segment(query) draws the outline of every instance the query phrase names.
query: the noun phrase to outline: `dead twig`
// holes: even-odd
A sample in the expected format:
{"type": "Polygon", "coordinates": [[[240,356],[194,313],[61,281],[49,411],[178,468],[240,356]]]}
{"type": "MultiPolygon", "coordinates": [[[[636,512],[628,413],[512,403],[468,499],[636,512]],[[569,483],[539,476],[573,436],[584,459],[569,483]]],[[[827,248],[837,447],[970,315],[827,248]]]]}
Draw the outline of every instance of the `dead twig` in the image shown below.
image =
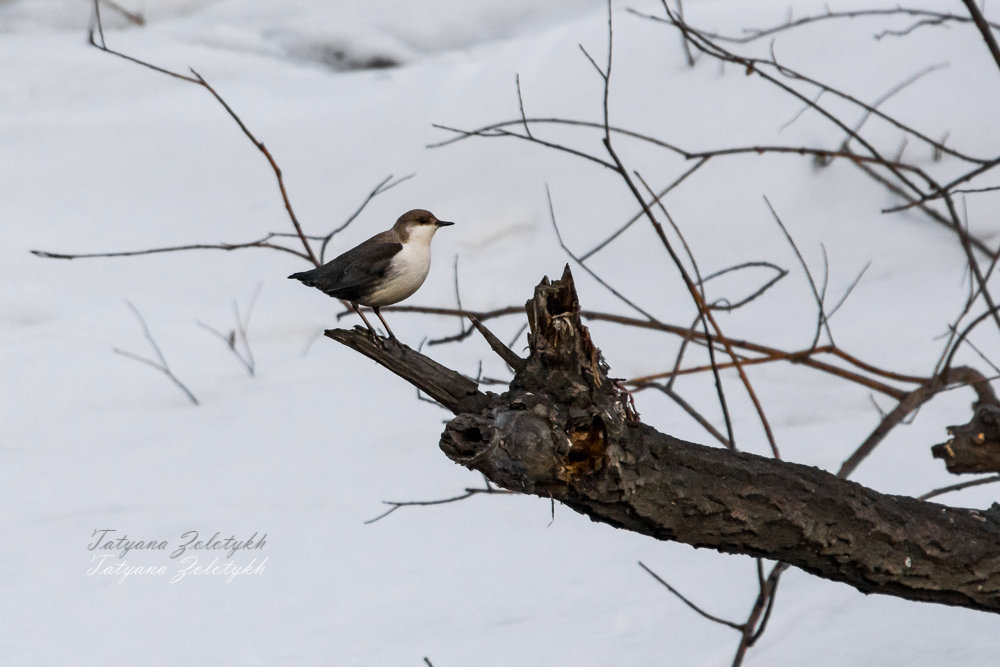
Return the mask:
{"type": "Polygon", "coordinates": [[[159,346],[156,342],[146,321],[137,308],[130,302],[126,300],[126,304],[138,320],[143,330],[144,336],[156,355],[157,360],[155,361],[118,348],[113,348],[113,352],[122,356],[147,365],[161,372],[177,386],[194,405],[199,405],[199,402],[195,396],[187,387],[171,370],[159,346]]]}
{"type": "Polygon", "coordinates": [[[772,610],[778,583],[781,575],[789,566],[778,562],[767,577],[763,577],[763,562],[758,557],[757,564],[760,589],[747,620],[742,623],[734,622],[709,613],[686,597],[669,583],[642,562],[638,563],[640,567],[688,607],[704,618],[715,623],[735,630],[742,635],[732,663],[733,667],[741,665],[747,650],[757,641],[764,632],[772,610]]]}
{"type": "Polygon", "coordinates": [[[815,335],[810,348],[814,348],[818,345],[821,334],[824,330],[829,341],[833,345],[833,337],[825,310],[825,283],[822,291],[818,289],[808,265],[800,251],[794,239],[768,199],[765,195],[764,201],[785,238],[791,247],[803,270],[817,305],[817,325],[815,335]]]}
{"type": "Polygon", "coordinates": [[[1000,27],[987,22],[981,10],[973,0],[962,0],[962,1],[969,13],[974,24],[981,34],[994,61],[999,68],[1000,66],[1000,49],[995,36],[992,32],[994,28],[999,29],[1000,27]]]}
{"type": "Polygon", "coordinates": [[[251,377],[255,376],[256,364],[248,338],[247,332],[251,315],[262,286],[258,285],[250,299],[245,317],[241,315],[238,302],[234,299],[233,304],[235,326],[227,334],[200,321],[196,321],[197,324],[211,333],[224,342],[229,349],[246,369],[251,377]]]}
{"type": "MultiPolygon", "coordinates": [[[[593,248],[580,256],[580,261],[585,261],[590,257],[606,247],[623,233],[644,215],[641,208],[634,214],[620,227],[608,237],[593,248]]],[[[709,161],[709,157],[702,157],[691,167],[684,172],[667,186],[653,196],[652,202],[661,202],[663,198],[687,179],[691,175],[709,161]]]]}
{"type": "Polygon", "coordinates": [[[372,524],[386,517],[402,507],[421,506],[430,506],[446,504],[461,501],[478,494],[497,495],[510,495],[515,492],[490,486],[482,488],[466,488],[464,493],[448,498],[425,501],[383,501],[383,504],[392,506],[388,510],[370,519],[364,521],[364,524],[372,524]]]}
{"type": "Polygon", "coordinates": [[[43,258],[71,260],[78,259],[128,257],[164,253],[197,250],[219,250],[226,251],[241,250],[251,248],[265,248],[289,253],[308,261],[308,255],[298,250],[273,243],[269,240],[281,235],[272,233],[259,240],[239,243],[195,244],[188,244],[128,251],[119,251],[84,253],[59,253],[43,250],[30,250],[33,255],[43,258]]]}
{"type": "Polygon", "coordinates": [[[319,256],[319,262],[324,263],[326,252],[328,245],[334,236],[347,228],[364,210],[373,199],[402,183],[414,177],[416,174],[410,174],[393,181],[393,175],[390,174],[377,184],[366,196],[362,202],[346,219],[342,224],[332,230],[327,234],[320,238],[321,242],[319,256]]]}
{"type": "Polygon", "coordinates": [[[671,593],[687,606],[703,617],[715,623],[740,631],[742,631],[742,625],[722,618],[709,613],[704,610],[686,597],[641,561],[639,561],[638,565],[671,593]]]}
{"type": "Polygon", "coordinates": [[[144,26],[146,23],[145,17],[141,13],[129,11],[117,3],[110,0],[100,0],[100,3],[122,16],[127,21],[135,25],[144,26]]]}
{"type": "MultiPolygon", "coordinates": [[[[888,380],[917,385],[928,382],[928,377],[902,374],[873,365],[837,347],[830,345],[809,349],[789,351],[751,341],[726,337],[725,339],[733,348],[760,355],[756,358],[740,354],[742,364],[749,365],[764,363],[784,362],[803,365],[847,380],[899,400],[906,396],[908,392],[863,374],[867,373],[888,380]],[[830,355],[857,369],[856,371],[822,361],[816,357],[830,355]]],[[[637,328],[663,332],[684,338],[689,337],[699,344],[708,345],[708,339],[719,344],[723,339],[716,336],[707,338],[703,332],[693,331],[686,327],[653,320],[639,319],[612,313],[584,310],[580,315],[587,319],[614,323],[637,328]]],[[[392,311],[452,316],[473,317],[483,322],[500,317],[524,314],[523,306],[509,306],[488,311],[458,310],[451,308],[404,305],[386,307],[385,312],[392,311]]],[[[631,378],[627,384],[640,387],[645,384],[672,376],[708,372],[711,366],[695,366],[681,369],[631,378]]],[[[432,344],[460,341],[476,330],[470,325],[462,334],[428,342],[432,344]]],[[[718,362],[719,369],[736,367],[733,362],[718,362]]]]}
{"type": "Polygon", "coordinates": [[[1000,482],[1000,474],[967,481],[935,489],[917,497],[918,500],[925,500],[945,494],[977,486],[982,485],[1000,482]]]}
{"type": "MultiPolygon", "coordinates": [[[[608,5],[608,45],[606,67],[602,70],[584,49],[584,53],[598,72],[603,82],[603,103],[604,137],[602,142],[614,165],[614,170],[619,174],[636,200],[643,209],[645,215],[652,225],[658,237],[678,271],[701,315],[706,337],[711,338],[709,327],[717,335],[722,337],[722,331],[700,293],[666,235],[661,224],[647,204],[645,199],[636,186],[629,172],[625,167],[613,146],[610,126],[609,101],[613,59],[613,29],[611,5],[609,0],[608,5]]],[[[781,459],[773,431],[765,414],[764,409],[736,355],[729,344],[723,338],[723,346],[733,363],[751,401],[756,411],[774,457],[781,459]]],[[[717,382],[717,387],[724,412],[725,410],[725,398],[721,388],[721,382],[717,382]]],[[[735,439],[731,433],[729,440],[735,444],[735,439]]]]}
{"type": "Polygon", "coordinates": [[[282,172],[273,156],[263,143],[249,129],[240,117],[225,100],[198,72],[191,68],[190,76],[164,68],[108,47],[103,28],[100,11],[100,0],[94,0],[93,18],[88,33],[88,42],[97,49],[149,69],[177,79],[201,86],[211,94],[268,162],[272,169],[287,213],[302,247],[302,253],[316,266],[319,262],[293,210],[284,182],[282,172]]]}
{"type": "Polygon", "coordinates": [[[763,578],[763,561],[757,558],[758,577],[760,584],[759,592],[749,615],[742,627],[742,636],[732,663],[732,667],[739,667],[743,662],[746,652],[764,633],[773,608],[777,588],[781,575],[789,566],[783,563],[776,563],[767,578],[763,578]]]}
{"type": "MultiPolygon", "coordinates": [[[[783,32],[810,24],[831,20],[854,19],[858,18],[907,16],[919,18],[916,26],[927,25],[940,25],[947,22],[968,23],[971,19],[959,15],[916,8],[895,7],[895,8],[857,10],[847,11],[827,11],[821,14],[810,15],[787,21],[779,25],[764,29],[747,29],[742,37],[728,36],[717,33],[705,33],[719,41],[744,44],[783,32]]],[[[889,31],[884,31],[875,35],[876,39],[889,31]]],[[[993,28],[1000,29],[1000,24],[990,24],[993,28]]],[[[900,30],[891,34],[907,34],[900,30]]],[[[912,31],[912,26],[908,31],[912,31]]]]}

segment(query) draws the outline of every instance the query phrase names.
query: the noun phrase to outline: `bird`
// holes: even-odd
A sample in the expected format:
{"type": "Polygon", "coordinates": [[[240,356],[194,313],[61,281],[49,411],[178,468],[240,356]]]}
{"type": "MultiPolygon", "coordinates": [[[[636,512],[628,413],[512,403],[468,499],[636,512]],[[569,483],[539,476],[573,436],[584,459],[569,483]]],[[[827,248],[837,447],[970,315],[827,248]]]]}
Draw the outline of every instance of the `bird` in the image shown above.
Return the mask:
{"type": "Polygon", "coordinates": [[[381,307],[399,302],[414,294],[424,281],[429,271],[431,258],[430,243],[437,229],[455,224],[440,220],[428,210],[413,209],[400,216],[391,229],[375,235],[319,267],[290,275],[288,279],[296,279],[333,297],[347,301],[361,317],[372,336],[378,341],[378,335],[358,306],[369,306],[380,319],[391,339],[397,339],[380,311],[381,307]]]}

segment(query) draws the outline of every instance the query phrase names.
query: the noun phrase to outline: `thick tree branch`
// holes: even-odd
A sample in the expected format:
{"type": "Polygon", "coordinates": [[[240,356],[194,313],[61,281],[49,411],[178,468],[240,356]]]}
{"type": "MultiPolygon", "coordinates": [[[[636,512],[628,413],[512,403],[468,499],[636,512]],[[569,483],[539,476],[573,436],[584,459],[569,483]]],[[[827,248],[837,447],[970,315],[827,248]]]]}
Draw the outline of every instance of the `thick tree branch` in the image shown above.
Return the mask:
{"type": "Polygon", "coordinates": [[[380,339],[376,342],[368,331],[359,326],[352,330],[335,329],[324,332],[327,336],[370,358],[407,381],[456,414],[481,410],[489,403],[489,396],[479,391],[476,382],[440,364],[402,344],[395,339],[380,339]]]}
{"type": "Polygon", "coordinates": [[[441,449],[453,460],[479,472],[503,488],[557,500],[594,520],[664,540],[781,561],[827,579],[844,582],[859,590],[1000,613],[1000,504],[984,511],[952,508],[911,498],[883,494],[816,468],[682,441],[637,421],[619,387],[608,378],[608,366],[583,325],[569,267],[559,281],[543,280],[527,305],[530,354],[503,395],[481,394],[472,381],[391,340],[379,346],[363,331],[330,330],[327,335],[365,354],[428,393],[456,414],[441,436],[441,449]]]}

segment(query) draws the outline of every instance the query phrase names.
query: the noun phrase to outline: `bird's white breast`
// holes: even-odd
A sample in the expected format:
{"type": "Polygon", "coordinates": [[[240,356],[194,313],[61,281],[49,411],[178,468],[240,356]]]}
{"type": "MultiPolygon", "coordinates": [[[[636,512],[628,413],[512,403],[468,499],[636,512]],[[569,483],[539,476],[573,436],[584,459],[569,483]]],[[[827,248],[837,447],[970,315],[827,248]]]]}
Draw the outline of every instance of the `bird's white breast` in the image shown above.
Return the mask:
{"type": "Polygon", "coordinates": [[[430,265],[430,239],[416,238],[411,237],[410,241],[403,244],[402,250],[393,257],[383,283],[365,299],[364,305],[379,307],[396,303],[412,295],[423,283],[429,271],[430,265]]]}

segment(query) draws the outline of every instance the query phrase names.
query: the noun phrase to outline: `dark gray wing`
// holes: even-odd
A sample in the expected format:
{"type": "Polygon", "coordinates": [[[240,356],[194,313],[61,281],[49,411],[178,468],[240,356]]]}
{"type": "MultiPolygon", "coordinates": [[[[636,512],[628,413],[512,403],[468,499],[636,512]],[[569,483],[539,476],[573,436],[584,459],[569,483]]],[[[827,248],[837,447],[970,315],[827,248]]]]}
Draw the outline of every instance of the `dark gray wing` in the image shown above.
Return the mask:
{"type": "Polygon", "coordinates": [[[402,244],[395,242],[375,242],[369,241],[346,252],[320,267],[308,271],[292,274],[288,278],[296,279],[309,286],[314,287],[333,297],[353,301],[361,300],[370,291],[373,283],[386,275],[392,257],[402,250],[402,244]]]}

